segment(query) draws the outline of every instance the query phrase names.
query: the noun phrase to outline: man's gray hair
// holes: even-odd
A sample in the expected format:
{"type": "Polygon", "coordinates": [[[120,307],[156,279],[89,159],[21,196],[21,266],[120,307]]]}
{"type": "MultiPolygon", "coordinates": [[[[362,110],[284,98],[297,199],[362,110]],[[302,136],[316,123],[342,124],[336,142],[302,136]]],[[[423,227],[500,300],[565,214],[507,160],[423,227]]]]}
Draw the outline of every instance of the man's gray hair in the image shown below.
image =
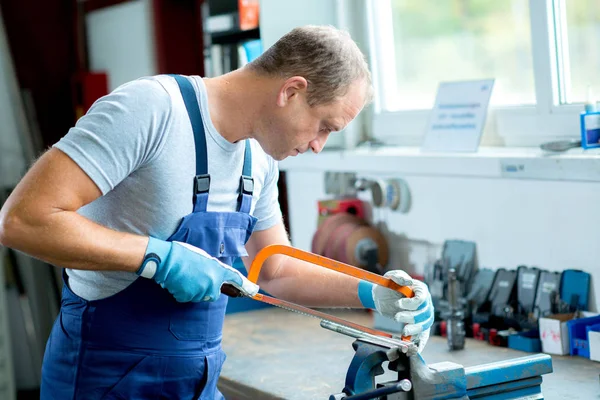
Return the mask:
{"type": "Polygon", "coordinates": [[[329,103],[346,94],[352,83],[362,80],[366,84],[365,101],[370,101],[372,96],[372,89],[371,76],[365,57],[347,32],[335,28],[331,26],[320,26],[310,25],[296,28],[283,36],[260,56],[247,66],[254,71],[263,75],[280,77],[286,79],[295,76],[302,76],[308,81],[307,96],[308,103],[311,107],[329,103]]]}

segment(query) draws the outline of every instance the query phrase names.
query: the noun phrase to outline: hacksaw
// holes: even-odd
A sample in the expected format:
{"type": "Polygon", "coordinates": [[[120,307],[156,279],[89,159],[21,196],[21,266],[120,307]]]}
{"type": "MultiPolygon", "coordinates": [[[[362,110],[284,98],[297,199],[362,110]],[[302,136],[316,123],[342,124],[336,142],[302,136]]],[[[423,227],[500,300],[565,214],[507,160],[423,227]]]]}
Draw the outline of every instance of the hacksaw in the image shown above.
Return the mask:
{"type": "MultiPolygon", "coordinates": [[[[379,285],[398,292],[407,297],[413,297],[415,293],[408,287],[399,285],[390,279],[332,259],[285,245],[268,245],[258,252],[249,269],[248,278],[252,283],[257,283],[263,263],[271,256],[276,254],[285,255],[300,260],[379,285]]],[[[383,331],[377,330],[319,311],[284,300],[258,293],[256,295],[247,297],[257,301],[309,316],[315,317],[323,321],[328,321],[351,328],[361,332],[366,336],[371,335],[379,337],[393,338],[392,334],[383,331]]],[[[226,284],[222,288],[222,292],[231,297],[239,297],[245,295],[234,287],[226,284]]],[[[401,337],[402,341],[410,341],[410,337],[401,337]]]]}

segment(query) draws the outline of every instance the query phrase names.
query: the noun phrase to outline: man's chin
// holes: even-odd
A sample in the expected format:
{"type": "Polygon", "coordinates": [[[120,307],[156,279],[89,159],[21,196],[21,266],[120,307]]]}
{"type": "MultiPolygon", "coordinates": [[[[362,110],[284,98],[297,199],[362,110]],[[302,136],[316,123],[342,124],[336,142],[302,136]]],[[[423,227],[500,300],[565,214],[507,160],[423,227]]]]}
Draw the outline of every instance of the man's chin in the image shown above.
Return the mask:
{"type": "Polygon", "coordinates": [[[276,161],[281,161],[289,156],[287,155],[289,154],[275,154],[267,148],[261,144],[260,145],[260,141],[259,144],[265,153],[275,160],[276,161]]]}
{"type": "Polygon", "coordinates": [[[294,154],[287,153],[279,154],[275,154],[271,155],[272,158],[277,161],[281,161],[291,156],[295,156],[298,154],[295,150],[293,153],[294,154]]]}

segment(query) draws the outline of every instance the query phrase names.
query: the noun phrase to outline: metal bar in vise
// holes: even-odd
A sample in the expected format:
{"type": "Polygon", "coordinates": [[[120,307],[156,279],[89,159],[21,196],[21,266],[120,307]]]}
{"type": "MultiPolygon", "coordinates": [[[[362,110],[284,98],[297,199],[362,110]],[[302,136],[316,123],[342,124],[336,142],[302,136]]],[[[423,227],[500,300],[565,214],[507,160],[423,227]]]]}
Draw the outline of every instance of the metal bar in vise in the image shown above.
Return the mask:
{"type": "MultiPolygon", "coordinates": [[[[410,356],[417,352],[417,347],[414,343],[398,339],[381,337],[380,336],[372,335],[356,329],[330,321],[322,320],[320,324],[323,328],[355,338],[374,344],[388,347],[392,350],[398,350],[402,353],[406,354],[410,356]]],[[[389,352],[388,356],[391,362],[398,358],[399,353],[389,352]]]]}

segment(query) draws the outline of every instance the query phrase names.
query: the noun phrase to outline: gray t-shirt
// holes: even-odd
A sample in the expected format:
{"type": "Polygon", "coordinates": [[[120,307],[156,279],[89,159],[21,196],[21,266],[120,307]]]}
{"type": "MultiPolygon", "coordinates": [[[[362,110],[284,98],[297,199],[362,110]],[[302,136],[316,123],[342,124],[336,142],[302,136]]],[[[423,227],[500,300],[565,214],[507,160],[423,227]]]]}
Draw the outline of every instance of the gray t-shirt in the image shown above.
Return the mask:
{"type": "MultiPolygon", "coordinates": [[[[102,191],[103,196],[78,210],[80,214],[98,223],[115,230],[167,239],[174,231],[183,217],[192,212],[193,180],[195,173],[195,151],[193,133],[181,94],[173,77],[163,75],[138,79],[123,85],[110,94],[98,100],[67,134],[55,146],[74,160],[102,191]]],[[[238,191],[244,156],[244,142],[231,143],[224,139],[215,128],[210,118],[206,88],[201,77],[189,76],[197,95],[206,131],[208,159],[208,171],[211,176],[208,211],[235,211],[237,207],[238,191]]],[[[278,164],[265,153],[256,141],[252,140],[252,174],[255,183],[251,212],[258,220],[255,230],[266,230],[282,220],[277,189],[278,164]]],[[[89,300],[104,298],[123,290],[137,278],[135,273],[116,271],[101,272],[68,269],[70,287],[79,296],[89,300]]],[[[235,109],[230,113],[235,119],[235,109]]]]}

